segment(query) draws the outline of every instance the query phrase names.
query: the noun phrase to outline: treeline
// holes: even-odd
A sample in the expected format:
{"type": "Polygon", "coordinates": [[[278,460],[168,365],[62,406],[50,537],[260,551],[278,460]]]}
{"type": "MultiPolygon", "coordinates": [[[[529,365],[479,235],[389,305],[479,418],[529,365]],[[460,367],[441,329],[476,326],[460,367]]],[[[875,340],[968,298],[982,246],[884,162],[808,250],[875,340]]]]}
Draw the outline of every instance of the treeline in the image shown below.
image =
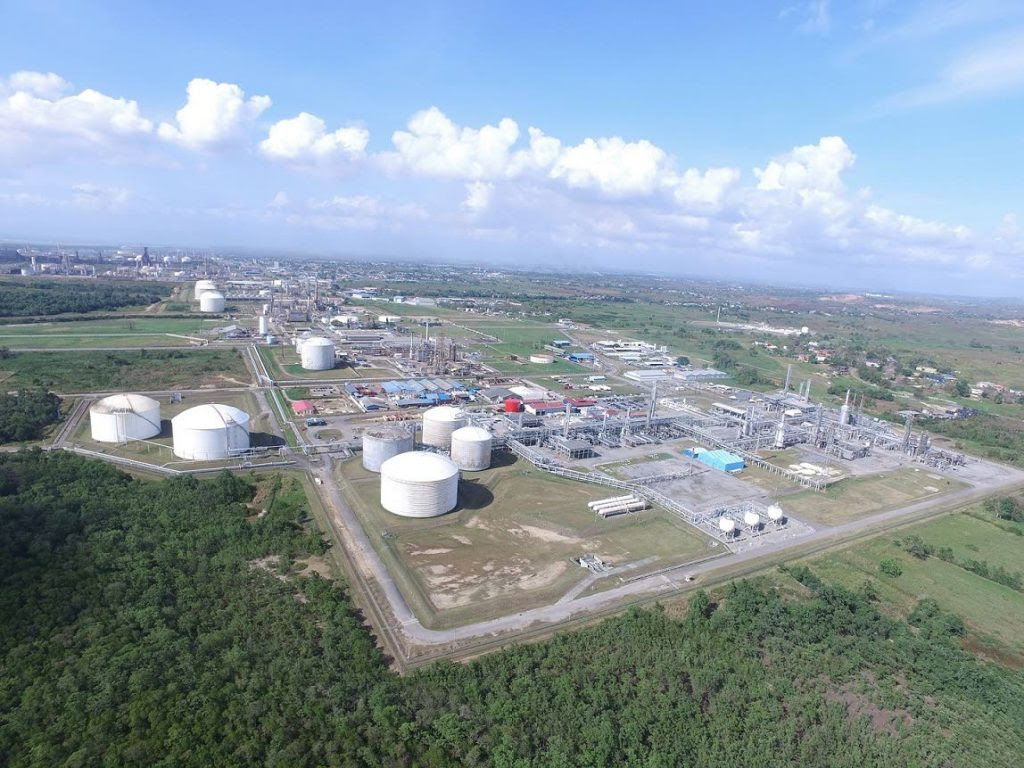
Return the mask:
{"type": "Polygon", "coordinates": [[[969,558],[958,560],[950,547],[935,547],[927,543],[917,535],[911,535],[895,542],[914,557],[923,560],[933,556],[939,559],[957,566],[967,571],[986,579],[1018,591],[1024,591],[1024,574],[1018,571],[1010,571],[1002,566],[994,566],[985,561],[969,558]]]}
{"type": "Polygon", "coordinates": [[[0,284],[0,317],[24,317],[93,312],[99,310],[113,310],[129,307],[152,304],[170,295],[170,287],[157,283],[137,281],[111,282],[64,280],[2,280],[0,284]]]}
{"type": "Polygon", "coordinates": [[[302,559],[325,548],[286,481],[258,497],[266,515],[246,505],[253,497],[252,482],[226,474],[205,483],[186,477],[147,483],[70,454],[0,455],[0,756],[2,765],[303,766],[762,766],[1016,766],[1024,749],[1024,675],[980,662],[959,648],[963,625],[933,604],[921,602],[909,625],[880,613],[871,581],[855,592],[828,585],[805,567],[789,571],[812,595],[794,602],[754,582],[733,583],[717,600],[699,592],[678,619],[660,610],[635,610],[593,628],[496,653],[468,664],[437,663],[401,679],[390,672],[342,590],[317,577],[297,576],[302,559]]]}
{"type": "Polygon", "coordinates": [[[12,392],[0,392],[0,443],[29,441],[41,439],[44,435],[46,428],[60,420],[60,398],[43,388],[25,388],[12,392]]]}
{"type": "Polygon", "coordinates": [[[988,458],[1024,467],[1024,424],[1018,419],[981,413],[968,419],[955,419],[951,420],[931,419],[927,421],[927,429],[932,432],[967,443],[969,448],[988,458]]]}

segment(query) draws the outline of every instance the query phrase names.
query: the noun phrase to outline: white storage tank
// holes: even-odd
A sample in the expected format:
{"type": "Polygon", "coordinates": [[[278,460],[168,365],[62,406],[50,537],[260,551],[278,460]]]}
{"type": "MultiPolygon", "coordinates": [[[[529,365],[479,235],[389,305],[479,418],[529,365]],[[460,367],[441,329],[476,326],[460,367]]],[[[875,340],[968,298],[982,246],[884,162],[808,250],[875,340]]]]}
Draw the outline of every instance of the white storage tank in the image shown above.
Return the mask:
{"type": "Polygon", "coordinates": [[[203,404],[184,411],[172,419],[173,453],[180,458],[198,461],[225,459],[249,448],[249,414],[235,407],[222,404],[203,404]]]}
{"type": "Polygon", "coordinates": [[[424,412],[422,426],[422,443],[430,446],[447,450],[451,448],[451,437],[454,432],[468,424],[468,419],[464,411],[458,408],[450,406],[438,406],[424,412]]]}
{"type": "Polygon", "coordinates": [[[161,430],[160,403],[153,399],[139,394],[118,394],[101,399],[90,407],[90,426],[92,439],[101,442],[119,443],[134,440],[147,439],[157,436],[161,430]]]}
{"type": "Polygon", "coordinates": [[[199,300],[200,312],[223,312],[225,308],[225,296],[218,291],[213,290],[203,292],[199,300]]]}
{"type": "Polygon", "coordinates": [[[449,459],[439,454],[412,451],[400,454],[389,459],[381,465],[381,504],[388,511],[403,517],[426,518],[438,516],[450,511],[458,504],[459,468],[449,459]]]}
{"type": "Polygon", "coordinates": [[[202,293],[209,291],[217,291],[217,286],[213,281],[206,279],[196,281],[193,292],[193,297],[197,300],[201,297],[202,293]]]}
{"type": "Polygon", "coordinates": [[[335,362],[335,346],[331,340],[321,337],[311,337],[302,341],[300,352],[302,369],[316,371],[333,369],[335,362]]]}
{"type": "Polygon", "coordinates": [[[368,428],[362,435],[362,463],[364,468],[373,472],[380,472],[382,463],[399,454],[414,451],[414,431],[410,425],[388,425],[368,428]]]}
{"type": "Polygon", "coordinates": [[[451,436],[451,458],[460,470],[473,471],[479,471],[487,469],[491,464],[492,437],[491,433],[485,429],[475,426],[466,426],[454,431],[451,436]]]}
{"type": "Polygon", "coordinates": [[[377,319],[378,323],[387,325],[392,324],[397,324],[401,322],[401,317],[394,315],[379,315],[377,319]]]}
{"type": "Polygon", "coordinates": [[[529,357],[529,362],[536,364],[554,364],[554,356],[547,354],[531,354],[529,357]]]}
{"type": "Polygon", "coordinates": [[[258,319],[258,333],[261,337],[267,335],[269,328],[268,318],[264,315],[260,315],[258,319]]]}

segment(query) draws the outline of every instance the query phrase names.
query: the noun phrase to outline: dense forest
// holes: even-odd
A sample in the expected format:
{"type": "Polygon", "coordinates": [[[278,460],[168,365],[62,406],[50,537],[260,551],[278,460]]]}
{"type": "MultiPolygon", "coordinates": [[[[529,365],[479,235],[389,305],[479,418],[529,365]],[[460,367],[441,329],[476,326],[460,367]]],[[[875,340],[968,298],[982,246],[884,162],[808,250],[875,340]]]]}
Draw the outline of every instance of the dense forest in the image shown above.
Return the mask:
{"type": "Polygon", "coordinates": [[[60,410],[60,399],[42,387],[20,389],[14,392],[0,392],[0,443],[28,441],[41,439],[44,435],[46,427],[59,421],[61,417],[60,410]]]}
{"type": "Polygon", "coordinates": [[[30,280],[0,280],[0,317],[20,317],[47,316],[68,313],[83,313],[101,310],[111,310],[149,305],[171,295],[169,286],[158,283],[134,281],[30,280]]]}
{"type": "Polygon", "coordinates": [[[183,477],[149,483],[71,454],[32,452],[0,456],[0,763],[10,766],[185,766],[189,765],[382,766],[1017,766],[1024,749],[1024,675],[979,661],[959,647],[962,624],[925,600],[905,623],[880,613],[871,581],[855,592],[830,586],[802,567],[783,577],[797,599],[787,599],[761,582],[738,582],[713,599],[699,592],[679,619],[659,609],[635,610],[589,629],[496,653],[466,665],[438,663],[402,678],[392,674],[342,589],[321,577],[300,575],[303,564],[326,548],[306,513],[298,483],[223,475],[209,482],[183,477]]]}

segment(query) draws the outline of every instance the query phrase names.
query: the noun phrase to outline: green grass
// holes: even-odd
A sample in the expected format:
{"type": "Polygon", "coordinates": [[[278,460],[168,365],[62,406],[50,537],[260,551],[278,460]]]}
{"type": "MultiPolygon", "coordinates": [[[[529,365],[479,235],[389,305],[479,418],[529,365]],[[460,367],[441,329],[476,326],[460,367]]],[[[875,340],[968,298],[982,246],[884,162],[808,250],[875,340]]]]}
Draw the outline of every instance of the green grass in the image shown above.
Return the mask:
{"type": "Polygon", "coordinates": [[[443,517],[424,520],[403,519],[387,512],[379,505],[379,476],[364,471],[357,459],[343,464],[341,485],[368,534],[421,620],[432,626],[454,626],[554,602],[588,573],[569,560],[592,551],[618,565],[657,556],[654,568],[693,560],[709,552],[707,540],[674,517],[657,510],[603,520],[589,511],[585,502],[609,496],[607,488],[551,477],[517,461],[479,473],[463,473],[459,508],[443,517]]]}
{"type": "Polygon", "coordinates": [[[1024,563],[1024,538],[1007,532],[993,523],[965,513],[958,513],[877,538],[844,551],[813,559],[807,563],[816,574],[829,581],[855,589],[868,578],[876,583],[884,609],[905,617],[921,598],[935,599],[943,610],[955,613],[963,619],[970,630],[968,645],[997,656],[1002,649],[1016,655],[1018,664],[1024,661],[1024,594],[974,574],[957,565],[932,557],[922,560],[915,558],[894,543],[894,539],[914,534],[935,547],[952,547],[958,560],[972,558],[1019,571],[1024,563]],[[879,562],[887,558],[897,560],[903,572],[897,578],[879,572],[879,562]]]}
{"type": "Polygon", "coordinates": [[[155,315],[151,317],[140,317],[121,319],[84,320],[64,322],[48,322],[0,325],[0,347],[19,348],[92,348],[138,346],[188,346],[190,341],[187,336],[197,337],[200,332],[227,324],[223,318],[171,318],[155,315]]]}
{"type": "Polygon", "coordinates": [[[57,392],[77,392],[127,390],[147,391],[173,389],[193,389],[210,384],[221,386],[245,386],[250,380],[250,375],[239,352],[232,348],[213,349],[204,348],[183,350],[145,350],[56,352],[15,352],[0,361],[0,383],[9,388],[39,384],[57,392]]]}
{"type": "Polygon", "coordinates": [[[823,492],[808,490],[785,496],[781,501],[784,509],[795,517],[813,522],[836,525],[890,509],[917,500],[946,493],[965,487],[963,483],[922,470],[904,468],[894,471],[844,479],[832,484],[823,492]]]}

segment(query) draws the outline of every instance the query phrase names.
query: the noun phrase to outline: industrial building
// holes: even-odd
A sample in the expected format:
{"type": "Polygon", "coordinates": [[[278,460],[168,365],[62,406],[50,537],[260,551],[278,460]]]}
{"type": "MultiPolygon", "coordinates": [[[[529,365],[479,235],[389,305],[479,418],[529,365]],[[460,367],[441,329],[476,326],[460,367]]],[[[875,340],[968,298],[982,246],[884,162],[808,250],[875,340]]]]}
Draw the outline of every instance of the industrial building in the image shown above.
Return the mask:
{"type": "Polygon", "coordinates": [[[687,449],[685,454],[694,458],[698,461],[712,468],[727,472],[737,472],[745,468],[745,462],[741,457],[723,449],[709,450],[699,450],[687,449]]]}
{"type": "Polygon", "coordinates": [[[161,426],[160,403],[153,399],[139,394],[120,394],[103,398],[91,406],[89,410],[91,438],[100,442],[120,443],[135,440],[149,439],[160,434],[161,426]]]}
{"type": "Polygon", "coordinates": [[[435,453],[412,451],[397,455],[383,462],[380,468],[381,477],[380,496],[381,505],[389,512],[403,517],[426,518],[442,515],[454,509],[458,501],[459,468],[449,458],[435,453]]]}
{"type": "Polygon", "coordinates": [[[186,410],[171,419],[173,436],[173,454],[179,458],[196,461],[221,460],[249,450],[249,416],[245,411],[229,405],[219,404],[204,404],[186,410]]]}

